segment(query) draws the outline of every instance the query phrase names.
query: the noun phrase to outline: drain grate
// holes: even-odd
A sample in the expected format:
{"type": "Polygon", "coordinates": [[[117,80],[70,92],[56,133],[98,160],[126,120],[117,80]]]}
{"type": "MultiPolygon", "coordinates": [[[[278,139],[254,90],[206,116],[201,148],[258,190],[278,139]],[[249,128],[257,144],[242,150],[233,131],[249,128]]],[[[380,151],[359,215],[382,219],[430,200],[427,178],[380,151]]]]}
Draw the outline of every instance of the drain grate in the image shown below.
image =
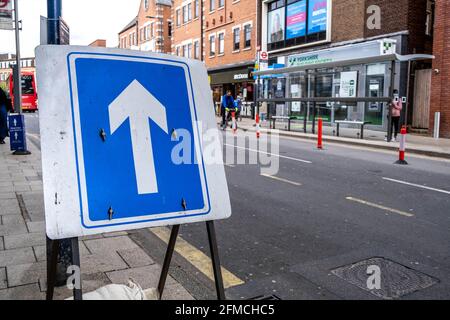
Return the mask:
{"type": "Polygon", "coordinates": [[[429,287],[439,282],[438,280],[418,271],[412,269],[387,259],[379,257],[375,257],[338,268],[330,271],[335,275],[344,280],[381,298],[386,299],[396,299],[406,295],[429,287]],[[373,271],[368,273],[369,266],[375,266],[379,268],[379,279],[380,289],[369,287],[367,282],[370,276],[372,281],[374,275],[373,271]]]}

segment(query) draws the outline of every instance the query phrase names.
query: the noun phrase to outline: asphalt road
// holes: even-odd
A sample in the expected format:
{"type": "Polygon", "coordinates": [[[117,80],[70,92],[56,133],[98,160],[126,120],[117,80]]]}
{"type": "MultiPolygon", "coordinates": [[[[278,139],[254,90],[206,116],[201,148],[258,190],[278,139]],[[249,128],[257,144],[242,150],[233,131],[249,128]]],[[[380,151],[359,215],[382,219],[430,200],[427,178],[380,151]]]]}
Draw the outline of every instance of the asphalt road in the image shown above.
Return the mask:
{"type": "MultiPolygon", "coordinates": [[[[243,280],[243,284],[226,289],[228,298],[244,299],[275,294],[282,299],[377,299],[377,296],[358,286],[358,281],[341,279],[333,270],[371,258],[385,258],[386,264],[400,266],[396,272],[381,268],[382,288],[397,282],[402,299],[450,299],[450,162],[423,157],[408,157],[409,166],[394,165],[396,153],[336,145],[327,145],[321,152],[309,141],[280,138],[279,172],[273,177],[262,176],[259,165],[239,165],[225,166],[233,212],[231,219],[215,223],[222,265],[231,273],[243,280]]],[[[175,253],[170,273],[198,298],[214,298],[214,287],[212,281],[182,255],[175,253]]],[[[164,255],[165,243],[149,230],[137,230],[131,235],[154,259],[161,263],[164,255]]],[[[203,254],[209,257],[209,252],[205,224],[181,226],[180,236],[203,254]]],[[[36,117],[27,114],[28,133],[38,134],[36,117]]],[[[359,273],[360,282],[366,279],[359,273]]]]}

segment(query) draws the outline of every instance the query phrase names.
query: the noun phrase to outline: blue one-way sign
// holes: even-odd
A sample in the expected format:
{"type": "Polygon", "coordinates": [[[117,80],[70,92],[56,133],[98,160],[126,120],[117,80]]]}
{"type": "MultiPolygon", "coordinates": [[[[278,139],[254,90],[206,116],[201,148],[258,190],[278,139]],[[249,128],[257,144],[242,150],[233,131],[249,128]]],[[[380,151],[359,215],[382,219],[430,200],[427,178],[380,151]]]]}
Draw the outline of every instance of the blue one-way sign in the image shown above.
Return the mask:
{"type": "Polygon", "coordinates": [[[42,107],[40,113],[44,185],[47,225],[47,232],[51,238],[61,238],[110,231],[227,218],[231,213],[227,186],[222,164],[209,163],[204,159],[201,140],[202,130],[216,128],[211,98],[202,94],[209,91],[205,67],[200,63],[170,56],[115,50],[74,47],[45,46],[37,49],[39,93],[42,107]],[[174,150],[180,142],[176,133],[183,131],[185,149],[193,151],[189,161],[180,162],[173,158],[178,155],[174,150]],[[53,88],[56,83],[67,86],[66,90],[53,88]],[[60,80],[55,83],[54,78],[59,76],[60,80]],[[58,96],[63,90],[66,94],[58,96]]]}

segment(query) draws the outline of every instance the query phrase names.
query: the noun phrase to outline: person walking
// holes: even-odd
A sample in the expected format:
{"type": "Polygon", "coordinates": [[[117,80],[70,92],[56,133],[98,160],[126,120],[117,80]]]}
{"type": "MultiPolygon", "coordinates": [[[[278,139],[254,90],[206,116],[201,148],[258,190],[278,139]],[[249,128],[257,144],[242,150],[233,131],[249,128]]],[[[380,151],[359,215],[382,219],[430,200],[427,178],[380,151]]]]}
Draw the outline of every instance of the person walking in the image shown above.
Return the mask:
{"type": "Polygon", "coordinates": [[[6,93],[4,92],[2,88],[0,88],[0,144],[5,144],[5,143],[4,139],[8,136],[7,115],[8,110],[11,109],[11,105],[10,101],[7,97],[6,93]]]}
{"type": "MultiPolygon", "coordinates": [[[[395,141],[397,141],[397,137],[400,131],[400,122],[401,112],[403,108],[402,103],[402,102],[399,97],[399,93],[397,89],[393,91],[394,95],[394,98],[389,105],[391,118],[391,124],[389,130],[389,136],[395,141]]],[[[386,140],[387,142],[387,137],[386,140]]]]}
{"type": "Polygon", "coordinates": [[[227,114],[233,107],[234,109],[234,100],[230,90],[227,90],[226,94],[222,97],[221,105],[222,125],[223,130],[225,130],[227,125],[227,114]]]}

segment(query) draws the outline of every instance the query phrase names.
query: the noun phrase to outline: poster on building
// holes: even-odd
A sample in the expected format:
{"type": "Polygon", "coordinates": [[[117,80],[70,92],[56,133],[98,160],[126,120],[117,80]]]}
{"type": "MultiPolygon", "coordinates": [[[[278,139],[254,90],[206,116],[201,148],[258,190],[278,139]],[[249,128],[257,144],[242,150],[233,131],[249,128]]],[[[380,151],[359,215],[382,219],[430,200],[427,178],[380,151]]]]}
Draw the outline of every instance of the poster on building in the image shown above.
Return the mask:
{"type": "Polygon", "coordinates": [[[356,71],[351,71],[347,72],[341,72],[339,97],[356,97],[357,95],[357,80],[358,72],[356,71]]]}
{"type": "Polygon", "coordinates": [[[328,14],[327,10],[328,4],[328,0],[309,0],[308,17],[308,34],[312,34],[325,31],[327,30],[327,23],[328,17],[327,19],[328,14]]]}
{"type": "Polygon", "coordinates": [[[306,11],[306,0],[301,0],[287,6],[286,27],[286,39],[290,39],[305,36],[306,34],[306,18],[307,14],[306,11]]]}
{"type": "Polygon", "coordinates": [[[269,12],[268,19],[268,43],[273,43],[277,42],[285,40],[284,39],[284,33],[285,17],[285,13],[284,8],[280,8],[269,12]]]}
{"type": "Polygon", "coordinates": [[[0,0],[0,30],[11,30],[13,29],[12,0],[0,0]]]}

